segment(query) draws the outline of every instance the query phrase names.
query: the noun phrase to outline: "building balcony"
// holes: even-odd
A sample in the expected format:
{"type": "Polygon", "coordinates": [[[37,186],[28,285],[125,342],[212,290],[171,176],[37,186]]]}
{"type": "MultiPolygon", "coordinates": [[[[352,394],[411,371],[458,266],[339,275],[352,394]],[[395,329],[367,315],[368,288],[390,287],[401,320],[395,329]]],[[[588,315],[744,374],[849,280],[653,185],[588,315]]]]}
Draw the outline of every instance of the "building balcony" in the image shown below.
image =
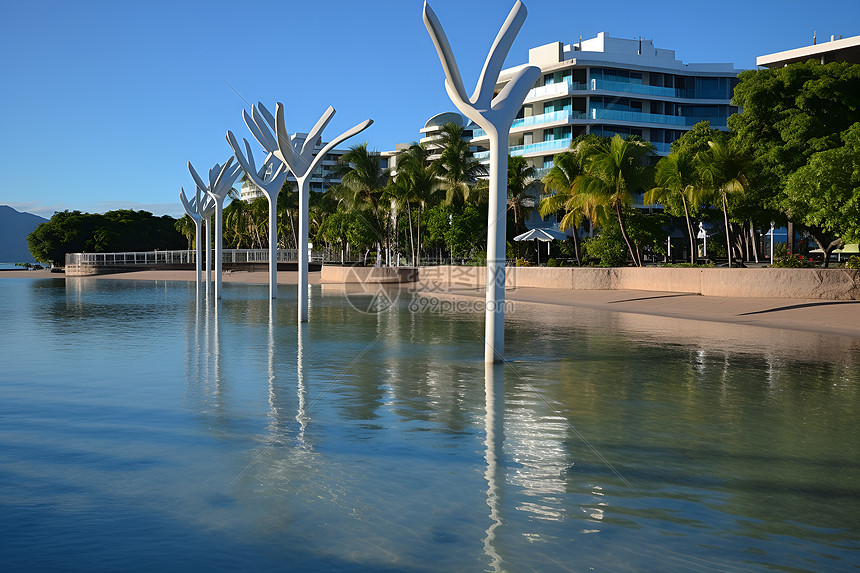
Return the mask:
{"type": "MultiPolygon", "coordinates": [[[[566,124],[571,120],[580,119],[586,119],[586,114],[582,112],[566,110],[559,111],[531,116],[514,120],[511,131],[521,128],[527,128],[555,123],[566,124]]],[[[473,133],[473,141],[481,139],[487,139],[486,131],[477,128],[473,133]]]]}
{"type": "Polygon", "coordinates": [[[586,90],[588,86],[586,84],[576,83],[569,79],[564,81],[539,87],[533,88],[529,91],[525,99],[525,103],[548,99],[553,99],[574,93],[575,92],[586,90]]]}
{"type": "MultiPolygon", "coordinates": [[[[508,152],[511,156],[555,154],[559,152],[567,151],[570,147],[573,138],[566,138],[561,139],[517,146],[510,146],[508,152]]],[[[670,143],[657,143],[651,142],[655,149],[655,152],[659,155],[667,155],[670,151],[670,143]]],[[[534,179],[542,179],[553,167],[541,167],[535,169],[534,179]]],[[[489,159],[490,151],[474,152],[473,157],[477,160],[483,162],[489,159]]]]}
{"type": "Polygon", "coordinates": [[[573,82],[570,78],[558,83],[532,88],[528,93],[525,99],[525,103],[529,103],[542,100],[553,99],[586,91],[601,91],[624,94],[633,94],[664,98],[728,101],[731,96],[721,96],[715,93],[690,96],[688,90],[618,81],[614,81],[597,78],[593,78],[586,84],[573,82]]]}
{"type": "Polygon", "coordinates": [[[593,92],[598,90],[625,93],[675,98],[685,98],[684,90],[672,88],[645,85],[626,82],[612,81],[595,78],[591,79],[590,88],[593,92]]]}
{"type": "MultiPolygon", "coordinates": [[[[519,156],[535,154],[536,155],[559,152],[568,149],[572,141],[572,138],[565,138],[556,140],[540,142],[526,145],[510,146],[508,150],[509,155],[514,156],[519,156]]],[[[474,158],[480,161],[488,160],[490,151],[479,152],[473,154],[474,158]]]]}
{"type": "Polygon", "coordinates": [[[534,180],[540,180],[548,174],[552,169],[552,167],[541,167],[539,168],[535,168],[535,172],[533,176],[534,180]]]}
{"type": "Polygon", "coordinates": [[[702,121],[709,121],[713,127],[725,127],[727,119],[724,117],[703,117],[679,116],[622,111],[593,108],[589,110],[589,116],[592,121],[606,122],[607,121],[618,121],[641,124],[655,124],[688,127],[696,124],[702,121]]]}

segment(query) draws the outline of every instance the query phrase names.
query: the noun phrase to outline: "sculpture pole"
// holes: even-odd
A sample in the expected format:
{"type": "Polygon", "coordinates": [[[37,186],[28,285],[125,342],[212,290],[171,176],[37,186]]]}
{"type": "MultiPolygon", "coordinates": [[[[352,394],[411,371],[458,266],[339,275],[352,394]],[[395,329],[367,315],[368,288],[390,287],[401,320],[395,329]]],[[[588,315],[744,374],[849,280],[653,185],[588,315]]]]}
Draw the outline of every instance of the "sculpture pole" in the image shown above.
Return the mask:
{"type": "Polygon", "coordinates": [[[258,102],[259,113],[253,113],[251,118],[244,113],[245,120],[251,132],[268,153],[272,154],[286,166],[296,179],[299,187],[298,282],[298,322],[308,322],[308,209],[311,174],[326,154],[338,144],[362,131],[374,122],[368,119],[336,137],[315,154],[314,149],[321,139],[323,131],[335,113],[334,107],[329,106],[309,133],[303,142],[295,136],[290,136],[286,129],[284,119],[284,108],[282,103],[276,103],[276,113],[274,118],[267,112],[263,115],[265,108],[258,102]]]}
{"type": "Polygon", "coordinates": [[[181,187],[180,198],[187,215],[194,221],[195,227],[196,252],[195,261],[195,273],[196,293],[199,298],[202,288],[202,239],[201,235],[202,217],[198,210],[198,202],[200,198],[200,192],[198,188],[197,195],[189,202],[185,195],[184,188],[181,187]]]}
{"type": "Polygon", "coordinates": [[[222,272],[222,247],[223,243],[222,228],[222,217],[223,203],[230,189],[242,170],[239,164],[233,165],[233,156],[223,166],[216,164],[209,172],[209,183],[207,187],[189,161],[188,167],[198,187],[206,192],[213,199],[215,206],[215,299],[221,299],[222,272]]]}
{"type": "Polygon", "coordinates": [[[440,22],[428,4],[424,3],[423,20],[436,49],[445,73],[445,86],[447,93],[458,110],[485,130],[490,140],[490,167],[487,245],[485,331],[485,362],[504,362],[504,328],[507,178],[508,139],[512,123],[519,111],[528,92],[540,76],[540,68],[533,66],[524,66],[512,77],[498,95],[492,96],[506,56],[526,17],[527,11],[521,2],[517,0],[499,32],[488,55],[472,98],[467,97],[454,55],[440,22]]]}
{"type": "Polygon", "coordinates": [[[206,232],[206,293],[207,300],[209,298],[211,290],[212,276],[212,210],[205,216],[206,232]]]}
{"type": "Polygon", "coordinates": [[[205,244],[206,254],[205,259],[206,263],[206,289],[205,289],[207,300],[210,294],[212,278],[211,274],[212,268],[212,254],[211,250],[212,240],[212,235],[211,231],[212,225],[212,216],[214,212],[215,206],[214,202],[210,196],[204,190],[197,187],[198,191],[201,195],[200,211],[206,226],[205,239],[205,244]]]}

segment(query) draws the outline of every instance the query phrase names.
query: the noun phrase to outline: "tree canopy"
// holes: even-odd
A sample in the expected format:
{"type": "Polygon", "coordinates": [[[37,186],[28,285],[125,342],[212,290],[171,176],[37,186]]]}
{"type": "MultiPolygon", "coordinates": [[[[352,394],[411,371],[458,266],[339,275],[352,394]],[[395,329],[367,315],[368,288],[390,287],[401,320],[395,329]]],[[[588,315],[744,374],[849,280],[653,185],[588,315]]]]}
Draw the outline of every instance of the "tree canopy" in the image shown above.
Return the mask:
{"type": "Polygon", "coordinates": [[[83,252],[119,252],[185,249],[188,241],[175,227],[176,219],[167,215],[156,217],[148,211],[121,210],[111,211],[99,215],[67,210],[62,212],[56,212],[49,221],[40,225],[27,237],[29,249],[36,260],[63,266],[66,253],[83,252]]]}

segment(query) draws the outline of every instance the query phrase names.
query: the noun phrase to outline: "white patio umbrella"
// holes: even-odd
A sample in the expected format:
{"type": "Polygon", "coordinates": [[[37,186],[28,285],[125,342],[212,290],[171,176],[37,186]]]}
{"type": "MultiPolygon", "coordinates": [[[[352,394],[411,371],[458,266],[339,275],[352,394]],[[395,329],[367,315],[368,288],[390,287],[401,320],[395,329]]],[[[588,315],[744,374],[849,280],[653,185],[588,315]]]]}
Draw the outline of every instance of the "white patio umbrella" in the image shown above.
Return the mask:
{"type": "MultiPolygon", "coordinates": [[[[531,240],[547,242],[558,239],[559,240],[564,240],[568,238],[567,234],[551,229],[545,229],[539,228],[537,229],[532,229],[524,233],[514,237],[514,241],[524,241],[531,240]]],[[[540,262],[539,257],[539,247],[538,250],[538,257],[537,262],[539,267],[540,262]]]]}

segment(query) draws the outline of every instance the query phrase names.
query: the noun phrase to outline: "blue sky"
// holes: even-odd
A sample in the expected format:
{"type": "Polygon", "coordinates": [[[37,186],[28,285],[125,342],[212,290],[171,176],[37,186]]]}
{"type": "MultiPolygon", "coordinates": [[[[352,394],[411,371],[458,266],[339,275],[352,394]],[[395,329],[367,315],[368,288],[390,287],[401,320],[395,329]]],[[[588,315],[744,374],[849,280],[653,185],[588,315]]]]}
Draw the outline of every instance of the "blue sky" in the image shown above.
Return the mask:
{"type": "MultiPolygon", "coordinates": [[[[59,209],[101,212],[118,208],[146,209],[156,214],[183,215],[178,198],[179,187],[194,188],[185,163],[190,160],[201,173],[231,156],[224,136],[229,128],[239,137],[252,138],[241,120],[241,109],[259,100],[273,108],[276,101],[284,102],[289,131],[307,131],[329,104],[338,111],[324,135],[334,135],[369,117],[376,123],[346,145],[368,141],[371,149],[384,150],[419,138],[418,128],[433,114],[454,109],[443,90],[443,72],[421,19],[422,0],[224,2],[169,0],[7,2],[3,5],[4,27],[0,40],[2,67],[0,155],[5,176],[0,191],[0,203],[47,217],[59,209]]],[[[653,39],[656,47],[672,49],[683,62],[729,62],[740,68],[754,68],[756,56],[810,44],[815,29],[819,39],[860,34],[859,0],[808,1],[792,0],[613,2],[526,0],[529,16],[508,57],[508,66],[526,62],[528,48],[554,41],[572,42],[605,31],[614,37],[653,39]]],[[[433,7],[446,29],[469,91],[476,80],[490,44],[514,2],[510,0],[432,0],[433,7]]]]}

